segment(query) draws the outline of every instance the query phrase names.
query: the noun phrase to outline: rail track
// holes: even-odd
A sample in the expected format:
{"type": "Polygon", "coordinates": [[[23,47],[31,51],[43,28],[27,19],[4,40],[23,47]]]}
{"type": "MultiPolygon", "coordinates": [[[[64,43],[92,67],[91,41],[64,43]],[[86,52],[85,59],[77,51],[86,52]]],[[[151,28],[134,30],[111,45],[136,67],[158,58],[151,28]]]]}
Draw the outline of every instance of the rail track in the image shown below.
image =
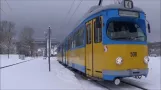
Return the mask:
{"type": "Polygon", "coordinates": [[[122,83],[136,87],[142,90],[148,90],[148,89],[134,84],[126,82],[127,81],[121,81],[122,83]]]}
{"type": "Polygon", "coordinates": [[[96,81],[94,82],[109,90],[149,90],[143,87],[139,86],[138,86],[134,84],[129,83],[127,82],[121,81],[121,84],[117,86],[113,84],[111,83],[113,82],[100,82],[96,81]]]}

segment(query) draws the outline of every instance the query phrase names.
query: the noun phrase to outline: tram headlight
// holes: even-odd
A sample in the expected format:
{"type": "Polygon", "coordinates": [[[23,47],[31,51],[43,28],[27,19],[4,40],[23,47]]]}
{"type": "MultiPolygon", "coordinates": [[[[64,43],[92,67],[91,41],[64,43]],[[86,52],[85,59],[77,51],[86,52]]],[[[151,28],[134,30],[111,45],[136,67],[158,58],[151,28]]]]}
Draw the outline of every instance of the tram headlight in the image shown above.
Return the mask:
{"type": "Polygon", "coordinates": [[[148,64],[149,60],[149,58],[150,57],[146,56],[144,58],[144,63],[147,64],[148,64]]]}
{"type": "Polygon", "coordinates": [[[123,61],[122,57],[118,57],[117,59],[116,57],[116,64],[121,65],[123,61]]]}

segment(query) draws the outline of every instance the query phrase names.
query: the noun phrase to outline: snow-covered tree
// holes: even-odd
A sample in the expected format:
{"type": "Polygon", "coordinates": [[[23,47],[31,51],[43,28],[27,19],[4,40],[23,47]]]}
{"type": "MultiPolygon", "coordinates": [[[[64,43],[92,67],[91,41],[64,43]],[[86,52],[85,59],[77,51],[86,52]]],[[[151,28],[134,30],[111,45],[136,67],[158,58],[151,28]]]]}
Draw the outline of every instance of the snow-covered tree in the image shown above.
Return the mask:
{"type": "Polygon", "coordinates": [[[15,23],[14,22],[6,21],[0,21],[0,53],[8,53],[9,56],[9,53],[12,53],[14,49],[12,48],[15,48],[15,42],[13,41],[15,41],[14,38],[14,37],[16,33],[14,29],[15,29],[15,23]]]}

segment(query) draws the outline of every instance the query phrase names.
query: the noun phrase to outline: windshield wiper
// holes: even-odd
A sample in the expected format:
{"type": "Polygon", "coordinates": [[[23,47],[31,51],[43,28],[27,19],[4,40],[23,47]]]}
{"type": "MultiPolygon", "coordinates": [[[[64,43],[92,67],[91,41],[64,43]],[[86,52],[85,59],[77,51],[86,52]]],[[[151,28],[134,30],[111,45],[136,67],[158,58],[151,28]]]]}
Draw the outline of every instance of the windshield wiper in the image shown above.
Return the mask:
{"type": "Polygon", "coordinates": [[[131,37],[131,39],[137,39],[141,37],[145,37],[143,36],[137,36],[135,37],[131,37]]]}
{"type": "Polygon", "coordinates": [[[118,38],[113,38],[111,39],[120,40],[120,39],[123,40],[121,39],[126,40],[130,40],[132,38],[128,37],[120,37],[118,38]]]}

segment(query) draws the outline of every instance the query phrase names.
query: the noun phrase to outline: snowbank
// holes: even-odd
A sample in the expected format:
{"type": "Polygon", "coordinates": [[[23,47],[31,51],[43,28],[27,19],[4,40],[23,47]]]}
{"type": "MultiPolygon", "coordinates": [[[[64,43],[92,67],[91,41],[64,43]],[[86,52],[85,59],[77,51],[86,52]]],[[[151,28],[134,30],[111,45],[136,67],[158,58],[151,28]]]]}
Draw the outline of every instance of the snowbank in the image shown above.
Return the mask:
{"type": "MultiPolygon", "coordinates": [[[[0,67],[2,67],[13,64],[18,63],[24,61],[24,60],[19,59],[19,55],[15,54],[10,54],[8,59],[8,55],[6,54],[1,54],[0,57],[0,67]]],[[[32,58],[30,57],[26,57],[25,60],[30,60],[32,58]]]]}
{"type": "MultiPolygon", "coordinates": [[[[15,54],[9,54],[9,58],[13,58],[18,59],[19,57],[19,55],[15,54]]],[[[1,59],[8,59],[8,54],[0,54],[1,59]]]]}

